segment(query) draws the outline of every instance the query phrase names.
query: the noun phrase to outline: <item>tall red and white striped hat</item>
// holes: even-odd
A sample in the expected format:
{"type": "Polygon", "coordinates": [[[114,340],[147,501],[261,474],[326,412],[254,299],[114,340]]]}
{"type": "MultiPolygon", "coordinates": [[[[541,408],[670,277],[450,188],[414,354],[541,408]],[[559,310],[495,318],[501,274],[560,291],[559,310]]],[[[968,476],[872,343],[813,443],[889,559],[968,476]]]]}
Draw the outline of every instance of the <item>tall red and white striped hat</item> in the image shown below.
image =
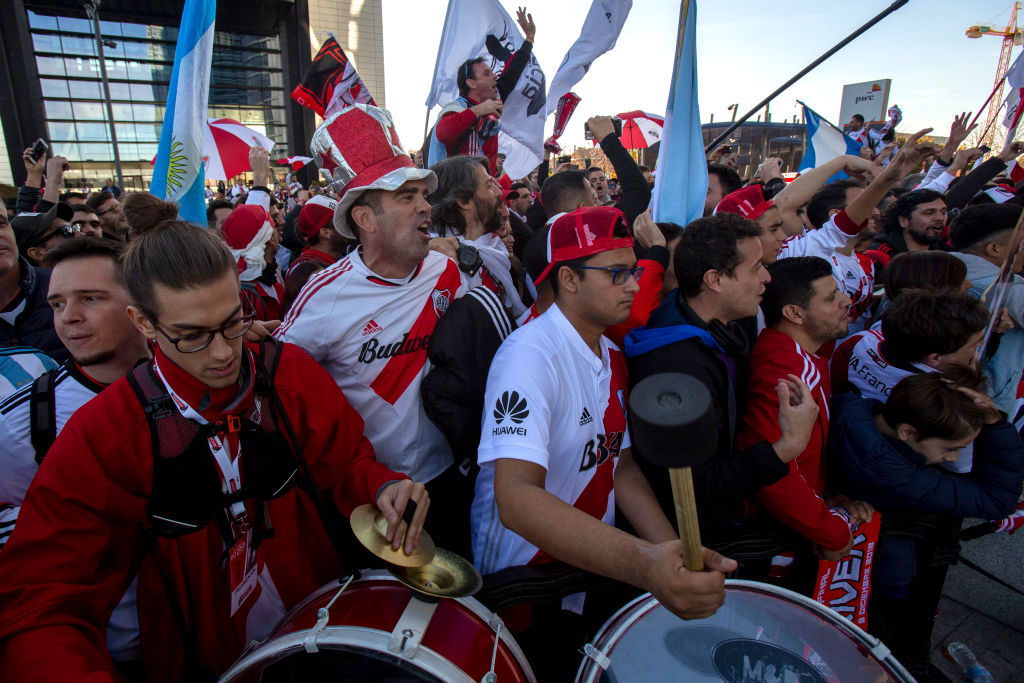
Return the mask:
{"type": "Polygon", "coordinates": [[[433,192],[437,185],[436,175],[430,170],[417,168],[402,147],[389,112],[379,107],[360,103],[347,108],[327,118],[314,132],[311,143],[311,151],[323,177],[329,181],[340,199],[335,210],[333,223],[336,230],[347,238],[356,239],[356,235],[347,221],[346,215],[349,208],[363,192],[373,189],[394,192],[409,180],[426,180],[428,192],[433,192]]]}

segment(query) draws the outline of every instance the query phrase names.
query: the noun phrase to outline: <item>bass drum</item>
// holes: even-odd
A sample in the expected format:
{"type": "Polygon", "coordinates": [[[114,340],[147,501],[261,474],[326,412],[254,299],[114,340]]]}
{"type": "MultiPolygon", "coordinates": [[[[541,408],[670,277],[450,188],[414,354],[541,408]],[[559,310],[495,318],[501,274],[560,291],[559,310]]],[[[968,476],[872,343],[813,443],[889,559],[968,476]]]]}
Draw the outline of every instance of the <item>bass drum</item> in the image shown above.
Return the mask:
{"type": "Polygon", "coordinates": [[[520,648],[498,618],[474,598],[435,598],[415,593],[385,571],[368,571],[355,578],[329,583],[290,611],[267,640],[251,648],[219,679],[223,681],[344,681],[433,682],[444,683],[492,681],[523,683],[535,683],[534,675],[520,648]]]}
{"type": "Polygon", "coordinates": [[[632,683],[664,680],[749,682],[760,681],[827,683],[915,681],[879,641],[831,610],[805,596],[767,584],[727,579],[725,603],[710,619],[684,621],[664,608],[649,594],[639,597],[615,614],[584,649],[585,656],[576,680],[582,682],[632,683]]]}

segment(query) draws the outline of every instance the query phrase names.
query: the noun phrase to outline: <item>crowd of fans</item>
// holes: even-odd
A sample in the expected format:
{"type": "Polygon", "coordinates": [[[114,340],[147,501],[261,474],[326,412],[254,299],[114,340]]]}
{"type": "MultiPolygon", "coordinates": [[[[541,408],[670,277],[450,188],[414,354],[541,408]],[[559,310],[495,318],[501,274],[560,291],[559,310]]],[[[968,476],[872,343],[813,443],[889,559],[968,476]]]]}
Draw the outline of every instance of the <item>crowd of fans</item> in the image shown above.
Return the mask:
{"type": "MultiPolygon", "coordinates": [[[[335,518],[371,501],[386,515],[393,544],[411,553],[425,527],[438,545],[471,559],[491,583],[519,580],[521,567],[559,561],[617,581],[616,586],[550,597],[503,616],[543,679],[567,680],[578,663],[577,649],[626,598],[647,590],[683,619],[706,617],[723,604],[723,575],[767,581],[810,595],[820,560],[842,560],[853,547],[856,525],[881,515],[867,623],[919,680],[943,680],[928,661],[936,607],[966,516],[997,520],[1016,511],[1024,477],[1020,390],[1024,361],[1024,278],[997,283],[1004,263],[1020,272],[1020,245],[1013,235],[1024,201],[1006,174],[1024,146],[1014,140],[980,164],[981,149],[960,149],[971,130],[959,115],[941,149],[910,134],[899,150],[838,157],[787,182],[777,159],[766,159],[753,179],[741,178],[728,155],[711,152],[704,216],[685,226],[650,219],[652,171],[636,164],[604,116],[587,122],[615,173],[543,165],[523,179],[507,178],[495,143],[504,81],[476,59],[459,68],[460,101],[444,109],[431,136],[430,164],[402,152],[389,112],[361,104],[326,119],[311,142],[322,182],[306,189],[290,176],[275,184],[265,149],[251,148],[252,183],[210,189],[206,226],[180,222],[176,206],[144,192],[61,193],[67,159],[24,157],[27,176],[14,204],[0,209],[0,544],[0,670],[7,681],[116,671],[129,680],[203,680],[220,675],[251,641],[265,638],[289,608],[332,577],[370,563],[335,518]],[[713,455],[692,469],[706,571],[684,569],[668,472],[631,439],[630,388],[662,371],[695,377],[711,395],[717,439],[713,455]],[[998,311],[989,303],[1000,286],[1008,291],[998,311]]],[[[533,22],[520,15],[527,39],[521,55],[532,49],[533,22]]]]}

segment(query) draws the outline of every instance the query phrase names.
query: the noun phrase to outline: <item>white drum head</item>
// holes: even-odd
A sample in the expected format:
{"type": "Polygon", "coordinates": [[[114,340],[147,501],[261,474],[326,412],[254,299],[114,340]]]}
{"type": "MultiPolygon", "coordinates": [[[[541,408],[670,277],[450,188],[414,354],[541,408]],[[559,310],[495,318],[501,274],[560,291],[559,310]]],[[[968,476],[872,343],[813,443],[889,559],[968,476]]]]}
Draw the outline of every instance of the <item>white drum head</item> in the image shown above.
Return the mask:
{"type": "Polygon", "coordinates": [[[702,681],[777,681],[781,683],[843,683],[859,681],[881,683],[913,680],[881,643],[835,613],[803,596],[765,584],[728,580],[725,603],[710,619],[685,621],[668,612],[650,595],[642,596],[625,607],[606,624],[593,643],[595,653],[586,657],[578,676],[578,681],[647,682],[655,680],[702,681]]]}

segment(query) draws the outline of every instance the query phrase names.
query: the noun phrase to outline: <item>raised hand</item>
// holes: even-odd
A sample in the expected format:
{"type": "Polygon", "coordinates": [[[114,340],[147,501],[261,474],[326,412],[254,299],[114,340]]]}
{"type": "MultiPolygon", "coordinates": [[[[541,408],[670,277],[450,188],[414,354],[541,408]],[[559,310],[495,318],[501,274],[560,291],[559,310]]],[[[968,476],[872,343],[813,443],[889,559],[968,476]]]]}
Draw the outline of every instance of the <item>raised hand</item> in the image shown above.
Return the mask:
{"type": "Polygon", "coordinates": [[[536,30],[535,24],[531,14],[527,13],[525,7],[519,7],[517,10],[517,22],[523,31],[525,39],[533,43],[536,30]]]}

